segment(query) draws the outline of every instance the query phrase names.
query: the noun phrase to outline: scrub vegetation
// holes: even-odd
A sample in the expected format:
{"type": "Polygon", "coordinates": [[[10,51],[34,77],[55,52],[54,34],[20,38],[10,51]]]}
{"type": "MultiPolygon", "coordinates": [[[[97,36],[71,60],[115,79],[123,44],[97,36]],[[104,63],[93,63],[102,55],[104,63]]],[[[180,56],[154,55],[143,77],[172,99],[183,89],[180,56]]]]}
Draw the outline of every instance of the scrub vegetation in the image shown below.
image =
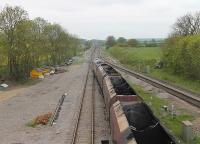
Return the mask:
{"type": "Polygon", "coordinates": [[[116,40],[113,36],[109,36],[106,41],[106,45],[107,51],[111,56],[119,60],[120,63],[126,66],[139,72],[145,73],[150,76],[173,83],[182,88],[187,89],[193,92],[200,93],[200,40],[200,12],[196,12],[195,14],[187,14],[177,19],[178,20],[174,23],[172,31],[168,38],[162,41],[156,41],[156,39],[152,39],[152,41],[142,43],[138,41],[134,45],[130,45],[129,41],[124,38],[120,38],[116,40]]]}
{"type": "Polygon", "coordinates": [[[19,80],[25,80],[29,78],[29,74],[31,69],[35,67],[45,66],[50,65],[55,65],[63,63],[66,59],[76,55],[80,47],[80,43],[79,39],[75,36],[67,32],[61,25],[57,24],[52,24],[43,19],[39,17],[34,19],[29,19],[28,13],[23,8],[16,6],[5,6],[0,12],[0,80],[4,79],[19,80]]]}
{"type": "Polygon", "coordinates": [[[191,91],[198,93],[200,93],[200,88],[199,90],[200,85],[200,81],[198,79],[194,79],[187,77],[183,74],[179,74],[174,72],[171,68],[167,66],[165,68],[165,66],[161,68],[157,68],[161,62],[163,57],[163,52],[161,47],[140,47],[136,48],[132,47],[123,47],[115,46],[106,50],[106,54],[107,53],[112,57],[118,60],[122,64],[127,67],[134,70],[145,74],[161,80],[167,81],[185,89],[189,89],[191,91]]]}

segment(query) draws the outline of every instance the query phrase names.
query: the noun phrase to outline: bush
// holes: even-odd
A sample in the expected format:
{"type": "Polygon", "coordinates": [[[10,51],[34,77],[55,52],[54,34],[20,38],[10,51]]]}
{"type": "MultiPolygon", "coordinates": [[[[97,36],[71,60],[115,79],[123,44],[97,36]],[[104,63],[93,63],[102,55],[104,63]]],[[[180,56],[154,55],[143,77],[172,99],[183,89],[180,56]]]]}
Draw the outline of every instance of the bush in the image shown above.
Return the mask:
{"type": "Polygon", "coordinates": [[[177,37],[173,37],[169,38],[166,40],[166,44],[164,45],[163,58],[168,68],[170,68],[174,72],[178,74],[182,74],[186,76],[194,79],[199,79],[200,81],[200,35],[192,35],[194,36],[177,37]]]}

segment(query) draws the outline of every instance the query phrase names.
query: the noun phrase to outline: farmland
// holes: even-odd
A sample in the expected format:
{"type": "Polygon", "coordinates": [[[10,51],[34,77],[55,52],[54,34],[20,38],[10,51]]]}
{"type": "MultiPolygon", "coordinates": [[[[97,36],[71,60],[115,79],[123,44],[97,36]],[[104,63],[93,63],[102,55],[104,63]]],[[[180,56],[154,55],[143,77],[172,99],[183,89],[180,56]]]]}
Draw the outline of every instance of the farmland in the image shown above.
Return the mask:
{"type": "Polygon", "coordinates": [[[182,75],[179,75],[175,74],[167,68],[155,69],[156,64],[162,59],[162,48],[158,47],[139,47],[135,48],[131,47],[123,47],[115,46],[106,50],[107,53],[112,57],[118,60],[122,64],[126,66],[131,69],[135,70],[139,72],[145,73],[145,74],[161,80],[167,81],[167,82],[175,84],[180,87],[191,91],[196,93],[200,93],[200,82],[197,80],[190,79],[182,75]]]}

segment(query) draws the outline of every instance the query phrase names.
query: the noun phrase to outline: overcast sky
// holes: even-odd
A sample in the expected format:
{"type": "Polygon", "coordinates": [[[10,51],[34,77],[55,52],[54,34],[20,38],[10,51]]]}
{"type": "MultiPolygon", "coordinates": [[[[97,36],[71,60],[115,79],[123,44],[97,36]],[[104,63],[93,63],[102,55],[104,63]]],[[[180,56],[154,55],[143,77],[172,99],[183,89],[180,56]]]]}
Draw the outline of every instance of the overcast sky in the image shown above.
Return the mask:
{"type": "Polygon", "coordinates": [[[105,39],[109,35],[113,35],[116,37],[122,36],[128,38],[162,38],[167,36],[171,29],[172,24],[176,21],[177,17],[181,16],[189,12],[195,12],[200,10],[200,0],[0,0],[0,8],[2,9],[6,4],[22,6],[26,10],[27,10],[31,19],[37,17],[41,17],[53,23],[58,23],[60,24],[71,33],[75,34],[82,38],[93,39],[105,39]]]}

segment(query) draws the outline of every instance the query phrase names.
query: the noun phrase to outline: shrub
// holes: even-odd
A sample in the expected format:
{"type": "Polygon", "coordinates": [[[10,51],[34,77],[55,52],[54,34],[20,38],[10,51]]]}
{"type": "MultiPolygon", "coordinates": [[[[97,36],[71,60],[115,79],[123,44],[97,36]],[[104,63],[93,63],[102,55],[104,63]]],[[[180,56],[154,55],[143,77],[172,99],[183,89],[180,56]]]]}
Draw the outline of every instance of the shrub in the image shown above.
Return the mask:
{"type": "Polygon", "coordinates": [[[200,35],[194,35],[192,36],[176,37],[172,37],[167,39],[163,49],[163,58],[166,63],[167,67],[171,69],[174,72],[178,74],[182,74],[186,76],[195,79],[199,79],[200,81],[200,35]]]}

